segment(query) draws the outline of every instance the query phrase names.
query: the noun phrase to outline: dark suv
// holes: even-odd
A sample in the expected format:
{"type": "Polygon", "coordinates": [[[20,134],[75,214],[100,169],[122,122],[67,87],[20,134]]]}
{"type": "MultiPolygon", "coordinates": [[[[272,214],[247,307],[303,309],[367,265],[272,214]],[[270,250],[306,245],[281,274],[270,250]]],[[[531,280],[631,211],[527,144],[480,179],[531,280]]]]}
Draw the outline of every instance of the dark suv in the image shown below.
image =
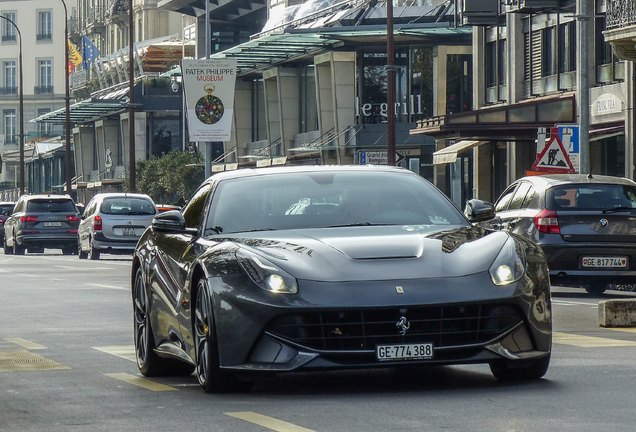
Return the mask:
{"type": "Polygon", "coordinates": [[[636,183],[629,179],[597,175],[563,174],[524,177],[514,182],[502,193],[494,206],[495,214],[487,215],[487,203],[477,200],[468,201],[465,213],[473,221],[481,220],[480,225],[488,229],[504,230],[529,238],[541,246],[548,260],[550,278],[552,285],[582,286],[591,294],[602,294],[609,284],[633,284],[636,280],[636,183]],[[477,208],[485,217],[471,217],[477,208]]]}
{"type": "Polygon", "coordinates": [[[69,255],[77,252],[77,231],[79,223],[78,211],[72,199],[67,195],[23,195],[18,201],[10,217],[5,221],[4,228],[5,237],[3,244],[5,254],[11,254],[22,255],[27,251],[31,253],[43,253],[45,248],[62,249],[63,254],[69,255]]]}

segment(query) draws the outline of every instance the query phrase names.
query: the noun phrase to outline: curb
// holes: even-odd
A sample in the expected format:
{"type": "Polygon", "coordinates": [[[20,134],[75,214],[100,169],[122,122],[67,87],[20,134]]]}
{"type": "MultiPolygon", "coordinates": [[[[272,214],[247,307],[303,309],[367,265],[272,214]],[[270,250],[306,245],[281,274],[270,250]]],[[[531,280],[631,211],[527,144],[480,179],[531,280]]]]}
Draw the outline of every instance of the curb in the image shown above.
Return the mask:
{"type": "Polygon", "coordinates": [[[636,300],[628,299],[618,299],[616,300],[599,301],[598,306],[598,311],[599,327],[636,327],[636,300]]]}

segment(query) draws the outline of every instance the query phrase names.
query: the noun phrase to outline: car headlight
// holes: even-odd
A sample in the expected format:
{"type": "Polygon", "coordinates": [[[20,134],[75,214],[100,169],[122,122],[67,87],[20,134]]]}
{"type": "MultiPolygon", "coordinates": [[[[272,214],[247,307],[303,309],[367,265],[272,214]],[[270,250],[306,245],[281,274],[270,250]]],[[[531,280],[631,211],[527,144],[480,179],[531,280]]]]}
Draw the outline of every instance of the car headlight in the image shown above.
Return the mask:
{"type": "Polygon", "coordinates": [[[511,236],[505,243],[489,270],[490,275],[492,280],[495,285],[508,285],[521,279],[525,273],[526,264],[525,253],[521,244],[516,242],[511,236]]]}
{"type": "Polygon", "coordinates": [[[237,260],[253,282],[261,288],[274,293],[295,294],[298,292],[298,285],[295,278],[269,261],[261,257],[249,253],[241,249],[236,252],[237,260]]]}

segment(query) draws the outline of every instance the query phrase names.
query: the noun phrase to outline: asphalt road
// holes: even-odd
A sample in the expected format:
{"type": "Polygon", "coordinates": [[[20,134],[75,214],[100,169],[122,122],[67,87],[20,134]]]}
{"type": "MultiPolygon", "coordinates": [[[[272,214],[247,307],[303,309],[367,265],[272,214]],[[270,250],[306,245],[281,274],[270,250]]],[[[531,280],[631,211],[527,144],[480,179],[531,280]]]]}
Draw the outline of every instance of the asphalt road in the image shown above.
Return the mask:
{"type": "Polygon", "coordinates": [[[598,328],[597,305],[600,299],[636,297],[633,293],[610,292],[595,298],[578,289],[553,289],[554,343],[552,363],[544,380],[522,383],[501,383],[494,379],[486,365],[287,374],[262,380],[247,394],[206,395],[199,388],[195,377],[145,379],[138,373],[133,352],[129,257],[104,256],[99,262],[48,252],[44,255],[4,256],[0,251],[0,431],[237,431],[330,432],[353,431],[490,431],[636,431],[633,396],[636,379],[636,332],[598,328]]]}

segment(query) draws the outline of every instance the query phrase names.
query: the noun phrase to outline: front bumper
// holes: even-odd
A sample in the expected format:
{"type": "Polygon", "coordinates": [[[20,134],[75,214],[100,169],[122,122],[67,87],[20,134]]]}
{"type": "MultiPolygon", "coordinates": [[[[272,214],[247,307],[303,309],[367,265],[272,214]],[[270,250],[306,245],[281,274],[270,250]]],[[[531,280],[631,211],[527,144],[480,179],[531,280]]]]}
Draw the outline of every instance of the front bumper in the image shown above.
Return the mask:
{"type": "Polygon", "coordinates": [[[487,273],[455,278],[334,283],[299,281],[299,294],[287,296],[273,294],[252,286],[221,278],[210,278],[210,286],[215,288],[215,319],[221,368],[240,371],[284,371],[312,369],[385,367],[401,364],[449,364],[486,363],[502,359],[527,360],[549,355],[551,348],[551,307],[549,285],[544,269],[541,277],[534,271],[517,283],[505,287],[493,285],[487,273]],[[434,354],[433,359],[376,362],[375,346],[383,344],[419,343],[433,342],[434,354]],[[406,335],[400,335],[397,323],[404,315],[412,325],[406,335]],[[402,287],[403,294],[397,294],[396,286],[402,287]]]}
{"type": "Polygon", "coordinates": [[[111,239],[98,232],[93,236],[93,247],[101,252],[113,254],[131,254],[133,253],[138,242],[138,239],[128,240],[111,239]]]}

